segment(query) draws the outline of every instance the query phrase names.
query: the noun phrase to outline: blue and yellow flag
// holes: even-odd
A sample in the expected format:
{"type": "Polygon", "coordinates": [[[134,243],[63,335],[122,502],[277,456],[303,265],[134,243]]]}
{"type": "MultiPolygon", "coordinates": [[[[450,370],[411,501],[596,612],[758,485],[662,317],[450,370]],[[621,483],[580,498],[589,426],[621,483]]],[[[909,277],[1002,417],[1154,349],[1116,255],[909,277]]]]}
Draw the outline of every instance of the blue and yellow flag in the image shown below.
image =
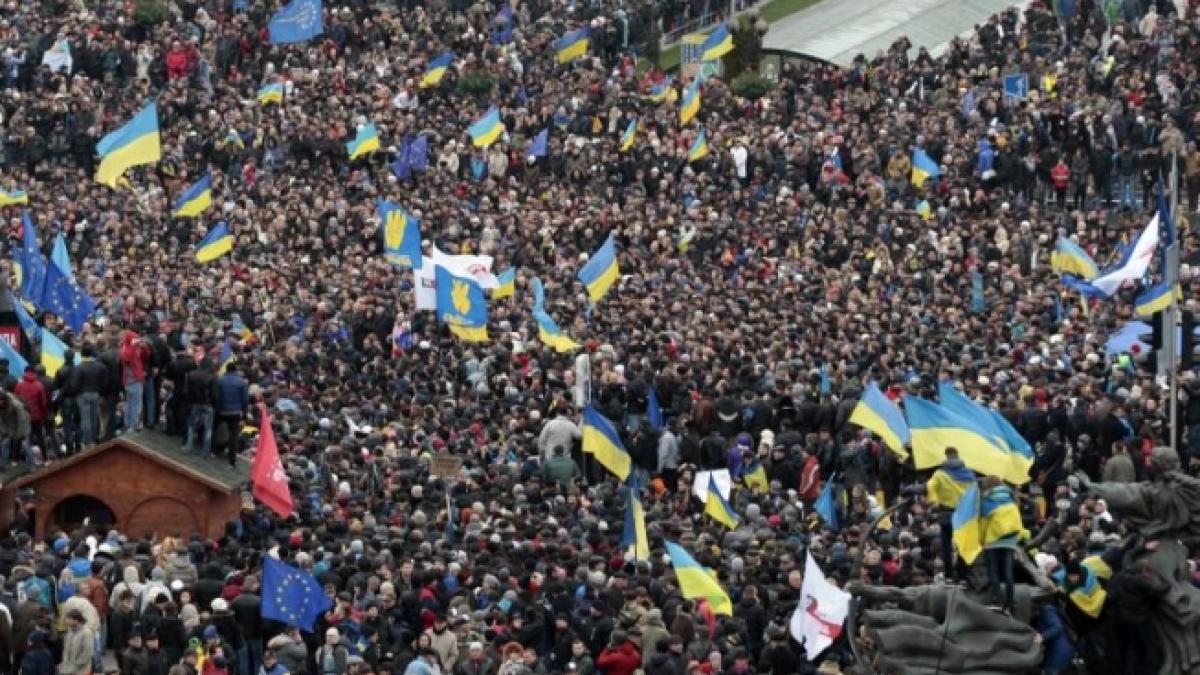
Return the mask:
{"type": "Polygon", "coordinates": [[[707,156],[709,151],[705,130],[701,129],[697,135],[688,151],[688,162],[695,162],[707,156]]]}
{"type": "Polygon", "coordinates": [[[655,103],[661,103],[667,100],[673,91],[672,82],[672,78],[667,77],[662,83],[652,86],[649,95],[649,99],[655,103]]]}
{"type": "Polygon", "coordinates": [[[211,181],[211,176],[207,173],[187,189],[175,202],[172,215],[176,217],[192,217],[198,215],[209,208],[212,204],[211,181]]]}
{"type": "MultiPolygon", "coordinates": [[[[979,494],[977,482],[972,481],[967,487],[960,498],[953,514],[951,522],[953,533],[952,537],[954,544],[963,560],[967,565],[972,565],[982,551],[979,494]]],[[[948,568],[950,561],[944,561],[948,568]]]]}
{"type": "Polygon", "coordinates": [[[492,105],[486,113],[469,127],[468,132],[475,147],[487,147],[496,141],[504,131],[504,127],[501,122],[498,109],[492,105]]]}
{"type": "Polygon", "coordinates": [[[629,124],[621,139],[620,148],[620,152],[626,152],[632,148],[635,142],[637,133],[639,126],[639,119],[635,117],[629,124]]]}
{"type": "Polygon", "coordinates": [[[236,129],[231,128],[227,132],[225,136],[219,145],[222,148],[227,148],[230,146],[234,146],[240,149],[245,149],[245,140],[240,132],[236,129]]]}
{"type": "Polygon", "coordinates": [[[234,237],[231,233],[226,222],[222,220],[208,233],[196,247],[195,254],[196,260],[201,263],[206,263],[221,257],[232,250],[234,243],[234,237]]]}
{"type": "Polygon", "coordinates": [[[161,146],[156,103],[151,103],[141,110],[125,125],[104,136],[96,146],[96,150],[101,159],[96,175],[96,181],[113,188],[117,187],[117,181],[126,170],[135,166],[157,162],[161,159],[161,146]]]}
{"type": "Polygon", "coordinates": [[[979,513],[981,526],[981,540],[983,547],[1008,538],[1016,540],[1024,530],[1019,508],[1013,498],[1012,489],[1006,485],[999,485],[988,490],[980,501],[979,513]]]}
{"type": "Polygon", "coordinates": [[[42,329],[30,313],[29,307],[10,291],[8,294],[9,301],[13,305],[14,311],[17,316],[19,324],[30,342],[35,342],[39,339],[42,329]]]}
{"type": "Polygon", "coordinates": [[[922,199],[915,205],[915,212],[924,220],[930,220],[933,215],[933,210],[928,200],[922,199]]]}
{"type": "Polygon", "coordinates": [[[960,392],[948,381],[940,381],[938,387],[938,395],[940,404],[952,413],[975,424],[979,430],[989,435],[997,445],[1007,451],[1010,464],[1009,469],[1002,474],[993,474],[1020,485],[1028,479],[1028,474],[1034,460],[1032,447],[998,411],[975,402],[960,392]]]}
{"type": "Polygon", "coordinates": [[[386,260],[391,264],[402,268],[420,269],[422,260],[420,224],[418,220],[401,207],[389,201],[381,199],[377,203],[384,243],[384,252],[386,260]]]}
{"type": "Polygon", "coordinates": [[[224,375],[229,365],[235,361],[235,356],[230,341],[227,337],[223,342],[217,360],[217,375],[224,375]]]}
{"type": "Polygon", "coordinates": [[[544,344],[552,348],[559,353],[569,353],[579,349],[581,345],[564,333],[553,319],[544,309],[544,293],[541,280],[535,277],[531,283],[534,296],[533,316],[538,330],[538,339],[544,344]]]}
{"type": "Polygon", "coordinates": [[[631,471],[632,464],[630,456],[625,449],[617,431],[613,424],[593,407],[589,405],[584,409],[582,423],[582,451],[594,455],[598,462],[623,481],[627,479],[631,471]]]}
{"type": "Polygon", "coordinates": [[[942,507],[952,509],[958,506],[961,498],[968,488],[976,483],[976,474],[964,466],[950,467],[943,465],[931,477],[926,484],[926,497],[929,501],[942,507]]]}
{"type": "Polygon", "coordinates": [[[710,61],[718,59],[733,50],[734,46],[733,39],[725,23],[723,21],[706,39],[701,48],[701,61],[710,61]]]}
{"type": "Polygon", "coordinates": [[[918,188],[923,187],[928,178],[940,176],[940,168],[928,155],[923,149],[919,148],[914,150],[912,158],[911,183],[918,188]]]}
{"type": "Polygon", "coordinates": [[[500,286],[490,292],[493,299],[500,299],[515,296],[515,283],[516,267],[511,267],[496,276],[500,286]]]}
{"type": "Polygon", "coordinates": [[[283,103],[285,90],[283,83],[269,83],[263,86],[258,92],[256,97],[259,104],[264,106],[273,103],[279,104],[283,103]]]}
{"type": "Polygon", "coordinates": [[[703,568],[681,547],[668,540],[665,544],[676,576],[681,594],[688,599],[704,599],[708,601],[714,613],[731,616],[733,607],[730,597],[713,576],[703,568]]]}
{"type": "MultiPolygon", "coordinates": [[[[66,353],[68,349],[67,345],[50,330],[42,330],[41,335],[41,362],[48,376],[53,377],[66,363],[66,353]]],[[[78,354],[74,360],[78,363],[78,354]]]]}
{"type": "Polygon", "coordinates": [[[12,205],[28,205],[29,201],[28,195],[25,191],[21,190],[8,191],[0,188],[0,207],[12,205]]]}
{"type": "Polygon", "coordinates": [[[898,407],[884,395],[875,382],[871,380],[868,384],[849,418],[850,422],[870,431],[879,436],[890,449],[902,458],[906,458],[908,454],[906,447],[910,442],[911,438],[909,427],[898,407]]]}
{"type": "Polygon", "coordinates": [[[628,498],[621,544],[626,559],[635,560],[648,560],[650,553],[650,549],[645,525],[644,512],[641,502],[632,489],[626,488],[628,498]]]}
{"type": "Polygon", "coordinates": [[[752,492],[762,495],[769,493],[770,489],[770,483],[764,467],[761,463],[755,461],[751,466],[745,467],[742,478],[744,483],[752,492]]]}
{"type": "Polygon", "coordinates": [[[1172,304],[1172,290],[1176,298],[1183,294],[1178,284],[1172,288],[1164,282],[1149,287],[1136,297],[1134,302],[1136,315],[1142,317],[1150,316],[1157,312],[1167,309],[1172,304]]]}
{"type": "Polygon", "coordinates": [[[836,474],[833,474],[826,482],[813,506],[814,510],[821,518],[828,527],[835,531],[839,529],[839,522],[836,505],[833,493],[833,488],[836,478],[836,474]]]}
{"type": "Polygon", "coordinates": [[[1074,274],[1086,281],[1090,281],[1098,276],[1100,271],[1098,266],[1095,262],[1083,249],[1068,238],[1060,236],[1057,242],[1055,250],[1051,254],[1051,266],[1055,271],[1074,274]]]}
{"type": "Polygon", "coordinates": [[[589,36],[587,26],[567,34],[552,43],[556,53],[556,59],[559,64],[565,64],[585,55],[589,48],[589,36]]]}
{"type": "Polygon", "coordinates": [[[424,75],[419,84],[419,88],[426,88],[435,86],[439,84],[448,70],[453,60],[453,53],[447,52],[428,62],[424,75]]]}
{"type": "Polygon", "coordinates": [[[620,277],[620,272],[616,255],[614,234],[610,234],[603,245],[597,250],[580,270],[577,275],[579,279],[587,289],[588,295],[592,302],[599,302],[620,277]]]}
{"type": "Polygon", "coordinates": [[[1017,484],[1028,482],[1027,468],[1025,475],[1020,475],[1019,466],[1014,460],[1005,443],[988,430],[980,427],[977,421],[965,419],[941,405],[912,396],[907,395],[903,398],[907,421],[911,432],[911,442],[914,462],[917,469],[931,468],[940,465],[944,460],[946,447],[957,448],[960,457],[967,466],[981,474],[1000,477],[1017,484]]]}
{"type": "Polygon", "coordinates": [[[448,324],[452,333],[461,339],[469,341],[486,341],[488,316],[485,296],[482,288],[474,279],[456,276],[446,268],[439,265],[435,269],[438,320],[448,324]]]}
{"type": "Polygon", "coordinates": [[[697,115],[701,106],[700,81],[697,79],[691,83],[684,92],[681,104],[680,113],[680,120],[681,124],[686,124],[697,115]]]}
{"type": "Polygon", "coordinates": [[[1093,572],[1097,578],[1107,581],[1113,576],[1113,571],[1112,567],[1103,555],[1093,555],[1085,558],[1080,562],[1081,566],[1087,568],[1093,572]]]}
{"type": "Polygon", "coordinates": [[[705,514],[709,516],[729,529],[736,529],[739,519],[736,513],[728,503],[721,495],[717,485],[710,474],[705,503],[705,514]]]}
{"type": "Polygon", "coordinates": [[[1098,618],[1102,612],[1107,596],[1106,590],[1101,586],[1093,569],[1086,565],[1081,563],[1080,569],[1084,577],[1083,583],[1068,591],[1067,571],[1065,567],[1061,567],[1053,573],[1053,578],[1062,591],[1067,592],[1070,599],[1078,608],[1092,618],[1098,618]]]}
{"type": "Polygon", "coordinates": [[[369,122],[359,127],[355,139],[345,144],[349,155],[349,159],[353,160],[370,153],[379,150],[381,146],[377,127],[373,123],[369,122]]]}

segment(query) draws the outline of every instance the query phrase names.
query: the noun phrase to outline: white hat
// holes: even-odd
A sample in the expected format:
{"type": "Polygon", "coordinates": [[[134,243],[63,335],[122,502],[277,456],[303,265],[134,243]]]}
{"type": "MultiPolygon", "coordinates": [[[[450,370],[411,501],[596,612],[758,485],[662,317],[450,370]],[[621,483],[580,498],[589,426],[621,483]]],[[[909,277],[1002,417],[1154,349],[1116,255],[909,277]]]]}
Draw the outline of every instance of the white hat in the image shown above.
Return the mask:
{"type": "Polygon", "coordinates": [[[222,598],[217,598],[212,601],[211,606],[212,611],[216,612],[220,612],[228,610],[228,605],[227,601],[222,598]]]}

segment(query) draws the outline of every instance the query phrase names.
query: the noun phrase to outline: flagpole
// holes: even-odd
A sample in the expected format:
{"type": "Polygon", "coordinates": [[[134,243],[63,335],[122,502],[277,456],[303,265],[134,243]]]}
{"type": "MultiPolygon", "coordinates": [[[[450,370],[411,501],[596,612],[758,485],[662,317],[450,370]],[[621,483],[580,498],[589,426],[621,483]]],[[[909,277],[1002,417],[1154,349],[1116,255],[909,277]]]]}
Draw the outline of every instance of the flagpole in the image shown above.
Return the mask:
{"type": "Polygon", "coordinates": [[[1164,335],[1164,346],[1169,346],[1169,376],[1170,396],[1169,419],[1170,447],[1173,452],[1178,452],[1178,360],[1176,336],[1179,314],[1178,299],[1174,289],[1179,279],[1179,256],[1178,231],[1175,226],[1178,209],[1178,192],[1177,188],[1178,176],[1177,150],[1172,155],[1172,165],[1170,175],[1170,193],[1169,214],[1172,225],[1173,239],[1167,249],[1167,263],[1164,275],[1170,298],[1170,304],[1167,310],[1167,330],[1164,335]]]}

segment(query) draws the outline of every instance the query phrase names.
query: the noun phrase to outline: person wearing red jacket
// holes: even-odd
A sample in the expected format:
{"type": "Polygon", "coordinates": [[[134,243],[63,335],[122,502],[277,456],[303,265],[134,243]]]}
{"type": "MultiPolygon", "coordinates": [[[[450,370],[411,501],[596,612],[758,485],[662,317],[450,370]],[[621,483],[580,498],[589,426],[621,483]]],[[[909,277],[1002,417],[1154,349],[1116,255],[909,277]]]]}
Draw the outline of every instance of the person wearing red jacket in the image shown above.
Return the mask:
{"type": "Polygon", "coordinates": [[[607,675],[631,675],[642,667],[642,657],[638,649],[628,638],[625,632],[618,630],[612,632],[609,646],[601,652],[596,662],[596,667],[607,675]]]}
{"type": "Polygon", "coordinates": [[[122,336],[118,357],[120,361],[121,379],[126,396],[125,432],[131,432],[140,428],[142,420],[143,389],[146,378],[146,364],[152,355],[147,341],[141,338],[134,331],[125,331],[122,336]]]}
{"type": "Polygon", "coordinates": [[[36,372],[36,367],[31,365],[26,367],[23,378],[14,388],[14,392],[24,403],[29,415],[30,423],[30,437],[42,450],[46,459],[51,457],[53,450],[47,443],[47,439],[53,439],[53,433],[51,421],[51,403],[46,388],[36,372]]]}
{"type": "Polygon", "coordinates": [[[166,57],[166,63],[168,78],[172,80],[188,77],[190,71],[191,59],[188,52],[179,41],[174,41],[166,57]]]}
{"type": "Polygon", "coordinates": [[[1051,170],[1050,174],[1051,182],[1056,194],[1056,199],[1061,208],[1065,208],[1067,189],[1071,175],[1071,171],[1064,159],[1060,157],[1058,161],[1051,170]]]}
{"type": "Polygon", "coordinates": [[[821,488],[820,467],[814,448],[809,447],[804,450],[805,457],[801,469],[801,474],[798,495],[807,508],[811,508],[812,503],[819,497],[821,488]]]}

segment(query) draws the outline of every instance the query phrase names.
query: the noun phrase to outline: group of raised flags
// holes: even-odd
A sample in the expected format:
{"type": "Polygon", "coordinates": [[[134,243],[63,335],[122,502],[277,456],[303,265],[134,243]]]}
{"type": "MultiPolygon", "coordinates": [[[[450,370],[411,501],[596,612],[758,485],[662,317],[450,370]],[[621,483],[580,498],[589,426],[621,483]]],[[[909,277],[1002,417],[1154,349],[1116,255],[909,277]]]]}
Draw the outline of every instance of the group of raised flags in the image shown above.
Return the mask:
{"type": "Polygon", "coordinates": [[[65,359],[65,345],[60,349],[62,342],[48,330],[39,327],[29,311],[43,310],[57,316],[77,334],[81,332],[84,324],[95,308],[95,302],[77,282],[71,266],[65,238],[61,232],[56,235],[49,262],[41,252],[35,225],[27,210],[22,215],[23,245],[13,253],[19,293],[24,303],[15,298],[13,304],[22,328],[31,341],[42,340],[43,354],[48,354],[47,370],[57,370],[65,359]]]}
{"type": "Polygon", "coordinates": [[[955,447],[966,465],[979,473],[998,477],[1014,484],[1023,484],[1029,481],[1033,457],[1031,446],[999,411],[975,402],[959,391],[951,382],[943,381],[938,384],[938,401],[934,402],[908,395],[902,396],[904,413],[882,393],[874,382],[869,382],[848,420],[880,437],[885,445],[902,457],[907,457],[910,447],[916,469],[926,469],[940,465],[947,447],[955,447]]]}

